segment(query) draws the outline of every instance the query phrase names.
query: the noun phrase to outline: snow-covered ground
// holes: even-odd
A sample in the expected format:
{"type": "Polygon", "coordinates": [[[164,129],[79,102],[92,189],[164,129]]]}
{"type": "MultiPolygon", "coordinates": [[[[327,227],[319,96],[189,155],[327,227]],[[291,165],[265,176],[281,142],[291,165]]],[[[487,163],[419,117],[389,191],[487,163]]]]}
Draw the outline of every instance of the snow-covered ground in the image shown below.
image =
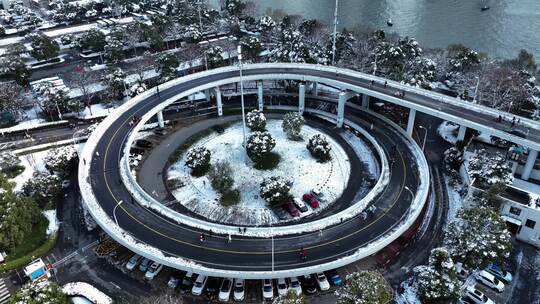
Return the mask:
{"type": "Polygon", "coordinates": [[[112,304],[113,302],[111,298],[93,286],[87,283],[83,282],[71,282],[73,283],[68,283],[63,286],[62,289],[63,292],[70,296],[83,296],[95,304],[112,304]]]}
{"type": "Polygon", "coordinates": [[[445,178],[446,187],[448,195],[449,203],[447,217],[447,221],[446,223],[448,224],[456,219],[457,211],[463,207],[463,199],[461,196],[458,192],[456,188],[450,181],[447,175],[445,178]]]}
{"type": "Polygon", "coordinates": [[[36,171],[46,171],[44,160],[49,150],[44,150],[46,151],[41,151],[33,153],[22,155],[18,157],[21,161],[21,165],[25,168],[23,172],[10,181],[15,182],[14,191],[20,191],[22,188],[25,182],[29,180],[36,171]]]}
{"type": "Polygon", "coordinates": [[[203,145],[212,152],[211,162],[226,161],[231,165],[234,173],[235,182],[234,186],[241,191],[241,201],[238,205],[228,208],[221,206],[218,201],[219,196],[212,188],[207,177],[194,178],[185,164],[183,157],[169,168],[168,179],[180,179],[184,182],[185,186],[172,191],[177,201],[194,212],[214,221],[248,225],[257,225],[273,223],[284,220],[267,207],[266,201],[259,196],[259,187],[263,178],[273,176],[283,176],[291,179],[294,183],[290,193],[297,198],[315,188],[321,189],[325,198],[321,203],[320,208],[316,209],[317,212],[327,207],[342,194],[347,185],[350,173],[350,164],[347,155],[340,145],[327,136],[332,148],[332,160],[326,163],[318,163],[310,154],[306,147],[306,140],[321,131],[305,125],[301,134],[305,141],[289,141],[282,129],[280,120],[268,120],[267,129],[272,135],[276,141],[276,146],[273,151],[281,156],[281,161],[275,169],[266,171],[253,168],[253,164],[242,148],[242,125],[238,123],[230,127],[221,135],[213,134],[197,142],[194,146],[203,145]]]}
{"type": "Polygon", "coordinates": [[[448,121],[444,121],[438,128],[437,130],[439,135],[445,140],[450,143],[455,144],[457,141],[457,135],[459,127],[459,125],[453,123],[448,121]]]}
{"type": "Polygon", "coordinates": [[[47,210],[42,212],[49,222],[48,227],[46,233],[49,237],[50,236],[54,234],[58,231],[59,227],[59,223],[56,214],[56,210],[47,210]]]}
{"type": "Polygon", "coordinates": [[[357,155],[361,156],[360,160],[366,164],[368,171],[367,173],[370,177],[377,178],[379,177],[381,172],[380,165],[376,158],[376,157],[371,148],[367,145],[368,144],[351,132],[346,132],[342,136],[353,149],[357,155]]]}

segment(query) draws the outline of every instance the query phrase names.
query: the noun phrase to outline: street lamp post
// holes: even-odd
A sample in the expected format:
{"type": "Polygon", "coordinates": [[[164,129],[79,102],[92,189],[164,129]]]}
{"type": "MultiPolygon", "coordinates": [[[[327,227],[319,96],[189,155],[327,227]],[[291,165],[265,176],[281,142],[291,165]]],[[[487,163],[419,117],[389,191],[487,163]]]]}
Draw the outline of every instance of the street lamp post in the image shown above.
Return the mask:
{"type": "Polygon", "coordinates": [[[474,77],[476,78],[477,82],[475,89],[475,91],[473,100],[473,104],[475,104],[477,101],[477,97],[479,85],[479,82],[480,80],[478,76],[474,77]]]}
{"type": "Polygon", "coordinates": [[[113,216],[116,224],[118,227],[118,223],[116,215],[116,211],[117,207],[121,205],[123,202],[123,200],[119,200],[121,201],[118,201],[116,206],[114,207],[113,212],[113,216]]]}
{"type": "Polygon", "coordinates": [[[422,145],[422,152],[424,152],[424,150],[426,142],[427,136],[427,132],[428,132],[426,128],[420,125],[419,128],[424,129],[424,137],[422,145]]]}
{"type": "MultiPolygon", "coordinates": [[[[200,0],[196,3],[198,4],[198,9],[199,27],[200,32],[201,36],[203,34],[202,19],[201,14],[201,10],[202,0],[200,0]]],[[[204,52],[205,67],[207,71],[208,69],[208,62],[206,52],[204,52]]]]}
{"type": "Polygon", "coordinates": [[[246,135],[246,126],[245,115],[244,100],[243,83],[242,64],[242,60],[241,45],[238,45],[237,49],[238,51],[239,68],[240,80],[241,100],[241,108],[243,127],[243,147],[246,147],[246,140],[247,142],[246,135]]]}
{"type": "Polygon", "coordinates": [[[338,19],[338,4],[339,0],[336,0],[335,3],[334,22],[333,36],[332,55],[332,65],[336,64],[335,63],[336,42],[337,29],[338,19]]]}
{"type": "Polygon", "coordinates": [[[271,246],[272,250],[271,248],[272,262],[272,272],[274,272],[274,236],[272,223],[270,223],[271,227],[271,244],[272,242],[271,246]]]}

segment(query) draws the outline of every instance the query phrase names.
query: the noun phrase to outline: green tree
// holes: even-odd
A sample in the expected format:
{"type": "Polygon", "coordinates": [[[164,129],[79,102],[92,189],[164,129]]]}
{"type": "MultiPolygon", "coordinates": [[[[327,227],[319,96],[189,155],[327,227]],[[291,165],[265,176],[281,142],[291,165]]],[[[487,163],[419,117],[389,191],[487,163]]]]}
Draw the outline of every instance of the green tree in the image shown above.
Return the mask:
{"type": "Polygon", "coordinates": [[[44,159],[46,168],[52,173],[58,174],[62,177],[67,177],[70,173],[73,166],[73,163],[76,158],[77,153],[74,146],[70,145],[56,148],[49,151],[44,159]]]}
{"type": "Polygon", "coordinates": [[[42,281],[31,281],[23,286],[10,300],[10,304],[69,304],[70,302],[66,294],[61,290],[60,286],[56,283],[48,280],[42,281]]]}
{"type": "Polygon", "coordinates": [[[191,174],[195,176],[201,176],[205,174],[208,170],[210,166],[211,152],[206,148],[202,146],[197,146],[187,151],[185,158],[185,162],[187,166],[191,169],[191,174]]]}
{"type": "Polygon", "coordinates": [[[303,126],[305,122],[305,120],[302,115],[296,112],[290,112],[285,114],[282,124],[282,128],[285,133],[286,133],[288,138],[294,140],[301,138],[300,133],[303,126]]]}
{"type": "Polygon", "coordinates": [[[337,299],[337,304],[355,304],[359,303],[368,304],[376,304],[389,303],[392,298],[392,292],[390,287],[382,275],[375,271],[362,271],[360,272],[355,272],[346,276],[343,287],[335,292],[337,299]]]}
{"type": "Polygon", "coordinates": [[[276,143],[270,133],[266,131],[265,132],[255,131],[249,137],[247,141],[246,146],[247,153],[251,160],[257,163],[262,161],[275,147],[276,143]]]}
{"type": "Polygon", "coordinates": [[[246,118],[246,125],[253,131],[264,131],[266,127],[266,118],[263,112],[260,111],[255,109],[247,113],[246,118]]]}
{"type": "Polygon", "coordinates": [[[33,176],[24,184],[22,189],[24,194],[32,198],[39,206],[43,208],[50,204],[54,207],[57,199],[58,199],[61,193],[61,179],[56,175],[51,174],[44,172],[36,171],[38,172],[34,172],[33,176]]]}
{"type": "Polygon", "coordinates": [[[310,138],[307,145],[307,148],[313,157],[317,159],[318,161],[325,162],[331,159],[331,147],[329,142],[325,136],[321,134],[316,134],[310,138]]]}
{"type": "Polygon", "coordinates": [[[80,50],[86,50],[86,49],[94,51],[102,51],[106,45],[105,36],[100,30],[93,28],[88,31],[83,33],[77,40],[77,45],[80,50]]]}
{"type": "Polygon", "coordinates": [[[13,191],[12,185],[4,174],[0,174],[0,248],[11,250],[23,242],[25,237],[26,237],[31,233],[33,225],[36,223],[40,215],[38,206],[34,201],[28,198],[16,195],[13,191]]]}
{"type": "Polygon", "coordinates": [[[160,73],[160,77],[163,81],[167,81],[176,77],[176,69],[179,64],[178,58],[174,54],[168,53],[163,53],[158,56],[156,60],[156,71],[160,73]]]}
{"type": "Polygon", "coordinates": [[[234,184],[233,171],[229,163],[220,161],[215,164],[211,167],[209,174],[209,178],[211,182],[212,187],[217,191],[222,194],[230,191],[234,184]]]}
{"type": "Polygon", "coordinates": [[[31,45],[32,51],[29,53],[38,60],[48,60],[57,57],[60,49],[58,43],[50,38],[44,35],[35,34],[30,36],[31,41],[31,45]]]}
{"type": "Polygon", "coordinates": [[[449,252],[444,248],[436,248],[431,251],[428,266],[419,266],[414,269],[416,277],[416,281],[418,288],[418,292],[424,303],[456,303],[460,296],[460,291],[461,283],[457,277],[454,263],[451,258],[449,252]]]}
{"type": "Polygon", "coordinates": [[[271,176],[273,177],[264,178],[260,185],[260,196],[267,201],[270,206],[274,207],[278,207],[291,200],[292,196],[290,192],[293,182],[285,177],[277,176],[271,176]]]}
{"type": "Polygon", "coordinates": [[[241,39],[240,44],[242,48],[242,54],[245,58],[247,60],[257,61],[262,50],[262,47],[258,37],[248,36],[241,39]]]}
{"type": "Polygon", "coordinates": [[[18,84],[22,86],[26,86],[31,76],[31,72],[23,59],[22,54],[26,52],[26,48],[20,44],[16,44],[8,47],[6,51],[7,55],[1,58],[0,59],[0,75],[4,75],[9,78],[15,80],[18,84]]]}

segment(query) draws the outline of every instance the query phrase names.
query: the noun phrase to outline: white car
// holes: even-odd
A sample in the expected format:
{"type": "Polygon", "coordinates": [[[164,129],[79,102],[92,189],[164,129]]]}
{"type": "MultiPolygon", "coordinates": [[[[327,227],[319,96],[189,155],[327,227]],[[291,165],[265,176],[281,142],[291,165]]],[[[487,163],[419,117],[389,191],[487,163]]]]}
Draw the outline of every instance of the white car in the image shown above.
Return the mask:
{"type": "Polygon", "coordinates": [[[277,285],[278,295],[280,296],[284,296],[287,294],[288,290],[288,286],[286,281],[284,278],[280,278],[278,279],[277,280],[277,285]]]}
{"type": "Polygon", "coordinates": [[[139,270],[142,272],[146,272],[148,268],[152,262],[150,259],[146,258],[144,258],[140,264],[139,266],[139,270]]]}
{"type": "Polygon", "coordinates": [[[476,274],[476,279],[481,283],[487,286],[488,287],[493,289],[499,292],[503,292],[504,290],[504,284],[496,278],[491,274],[486,271],[483,270],[476,274]]]}
{"type": "Polygon", "coordinates": [[[228,278],[225,278],[222,282],[219,291],[219,301],[224,302],[228,302],[230,297],[230,295],[233,283],[233,280],[228,278]]]}
{"type": "Polygon", "coordinates": [[[148,269],[145,274],[145,278],[149,280],[150,280],[154,279],[157,274],[162,270],[163,266],[164,265],[154,262],[153,262],[148,269]]]}
{"type": "Polygon", "coordinates": [[[315,273],[316,280],[321,291],[325,291],[330,289],[330,285],[324,273],[317,273],[316,275],[315,273]]]}
{"type": "Polygon", "coordinates": [[[201,295],[206,284],[208,277],[204,275],[200,274],[199,274],[193,285],[191,293],[194,295],[201,295]]]}
{"type": "Polygon", "coordinates": [[[506,271],[499,266],[492,264],[487,268],[485,270],[493,275],[504,283],[509,283],[512,281],[513,277],[511,273],[506,271]]]}
{"type": "Polygon", "coordinates": [[[235,279],[234,289],[233,294],[235,302],[236,301],[243,301],[245,296],[245,289],[244,280],[242,279],[235,279]]]}
{"type": "Polygon", "coordinates": [[[131,271],[141,262],[143,258],[141,255],[137,254],[136,254],[132,256],[126,264],[126,268],[131,271]]]}
{"type": "Polygon", "coordinates": [[[297,277],[293,277],[289,278],[290,285],[289,287],[290,289],[295,291],[298,296],[299,296],[302,294],[302,290],[300,282],[297,277]]]}
{"type": "Polygon", "coordinates": [[[465,291],[465,296],[471,301],[477,304],[496,304],[484,294],[472,286],[469,286],[465,291]]]}
{"type": "Polygon", "coordinates": [[[262,287],[263,299],[266,300],[272,300],[274,296],[273,291],[272,279],[265,279],[263,280],[262,281],[262,287]]]}

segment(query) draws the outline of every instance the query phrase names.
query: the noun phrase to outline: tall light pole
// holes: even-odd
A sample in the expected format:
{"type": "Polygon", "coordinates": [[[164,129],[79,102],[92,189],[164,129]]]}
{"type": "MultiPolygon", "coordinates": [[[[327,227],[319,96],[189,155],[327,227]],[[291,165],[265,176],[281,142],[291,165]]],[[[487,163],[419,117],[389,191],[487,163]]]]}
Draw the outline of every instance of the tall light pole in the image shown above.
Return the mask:
{"type": "Polygon", "coordinates": [[[272,262],[272,272],[274,272],[274,236],[272,223],[270,223],[271,231],[271,246],[272,250],[271,248],[272,262]]]}
{"type": "Polygon", "coordinates": [[[242,60],[241,45],[238,45],[237,49],[238,53],[239,67],[240,80],[241,100],[241,110],[242,114],[243,130],[243,147],[246,147],[246,140],[247,142],[246,135],[246,126],[245,115],[244,100],[243,83],[242,64],[242,60]]]}
{"type": "Polygon", "coordinates": [[[332,55],[332,65],[336,64],[335,63],[336,42],[337,27],[338,21],[338,4],[339,0],[336,0],[335,3],[334,22],[333,36],[332,55]]]}
{"type": "MultiPolygon", "coordinates": [[[[201,10],[202,0],[198,0],[197,4],[198,6],[198,10],[199,26],[199,30],[202,37],[203,31],[202,23],[201,10]]],[[[208,69],[208,64],[206,52],[204,52],[205,67],[207,71],[208,69]]]]}
{"type": "Polygon", "coordinates": [[[473,100],[473,104],[475,104],[477,101],[477,97],[479,85],[479,82],[480,80],[478,76],[474,77],[476,78],[477,82],[475,89],[475,91],[473,100]]]}
{"type": "Polygon", "coordinates": [[[119,200],[121,201],[118,201],[116,206],[114,207],[113,212],[113,216],[116,224],[118,227],[118,223],[116,215],[116,211],[117,207],[121,205],[123,202],[123,200],[119,200]]]}
{"type": "Polygon", "coordinates": [[[419,125],[419,128],[424,129],[424,137],[422,145],[422,152],[424,152],[425,145],[427,137],[427,134],[428,130],[424,127],[421,125],[419,125]]]}

